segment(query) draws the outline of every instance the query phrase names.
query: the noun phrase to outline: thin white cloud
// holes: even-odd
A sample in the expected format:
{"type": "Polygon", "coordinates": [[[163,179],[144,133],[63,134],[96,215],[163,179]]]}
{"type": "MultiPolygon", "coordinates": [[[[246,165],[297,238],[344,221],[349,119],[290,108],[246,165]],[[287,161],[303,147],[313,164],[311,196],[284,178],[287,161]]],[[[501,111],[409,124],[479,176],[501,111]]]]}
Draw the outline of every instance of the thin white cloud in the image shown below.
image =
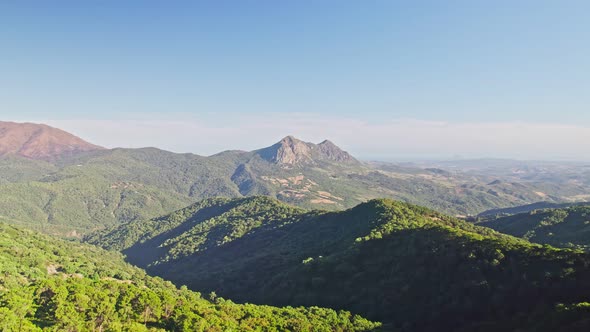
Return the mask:
{"type": "Polygon", "coordinates": [[[327,138],[359,157],[372,159],[395,160],[399,158],[449,158],[457,155],[467,158],[493,157],[546,160],[553,159],[590,160],[590,127],[547,123],[470,123],[426,121],[411,119],[394,119],[378,122],[368,122],[353,118],[338,118],[331,116],[292,113],[279,115],[273,114],[250,116],[241,115],[210,117],[201,119],[179,115],[166,118],[151,117],[138,120],[127,118],[119,120],[88,120],[82,119],[41,121],[74,133],[94,143],[109,147],[138,147],[153,146],[177,152],[190,152],[206,155],[229,149],[250,150],[270,145],[286,135],[292,135],[307,141],[318,142],[327,138]]]}

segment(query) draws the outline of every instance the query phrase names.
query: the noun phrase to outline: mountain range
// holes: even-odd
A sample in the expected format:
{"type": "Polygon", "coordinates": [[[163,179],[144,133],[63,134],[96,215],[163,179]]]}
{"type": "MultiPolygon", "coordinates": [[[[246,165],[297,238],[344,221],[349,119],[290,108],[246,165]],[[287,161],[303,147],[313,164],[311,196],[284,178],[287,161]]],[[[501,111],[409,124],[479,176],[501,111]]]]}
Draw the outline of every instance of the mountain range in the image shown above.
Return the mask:
{"type": "Polygon", "coordinates": [[[252,151],[226,151],[207,157],[191,154],[179,154],[152,148],[130,149],[104,149],[56,129],[44,125],[22,124],[9,124],[11,134],[0,137],[0,144],[6,151],[0,159],[0,219],[53,234],[75,236],[116,224],[163,215],[205,198],[221,196],[238,197],[265,195],[307,209],[342,210],[374,198],[387,197],[425,206],[454,215],[474,215],[489,209],[511,207],[540,201],[559,202],[581,200],[589,194],[588,187],[575,182],[558,185],[543,181],[509,178],[492,179],[488,176],[429,167],[403,166],[387,163],[370,163],[359,161],[328,140],[314,145],[289,136],[268,147],[252,151]],[[44,149],[31,149],[33,145],[44,149]],[[10,137],[21,137],[17,141],[10,137]]]}
{"type": "Polygon", "coordinates": [[[253,330],[258,331],[585,331],[590,330],[590,260],[588,234],[588,170],[585,165],[496,161],[393,163],[360,161],[328,140],[315,145],[289,136],[270,146],[252,151],[229,150],[208,157],[150,149],[105,149],[46,125],[8,123],[0,139],[0,263],[0,328],[4,331],[66,330],[193,331],[253,330]],[[69,241],[36,231],[70,237],[69,241]]]}

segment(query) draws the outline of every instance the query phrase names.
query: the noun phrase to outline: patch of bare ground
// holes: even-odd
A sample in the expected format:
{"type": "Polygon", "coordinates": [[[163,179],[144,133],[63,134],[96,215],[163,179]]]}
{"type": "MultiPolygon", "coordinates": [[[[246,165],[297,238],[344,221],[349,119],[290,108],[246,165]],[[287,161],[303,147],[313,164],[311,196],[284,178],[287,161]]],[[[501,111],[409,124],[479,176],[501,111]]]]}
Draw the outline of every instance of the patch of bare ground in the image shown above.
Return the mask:
{"type": "Polygon", "coordinates": [[[310,200],[310,203],[317,204],[335,204],[337,203],[333,201],[328,199],[322,198],[316,198],[318,199],[314,199],[310,200]]]}

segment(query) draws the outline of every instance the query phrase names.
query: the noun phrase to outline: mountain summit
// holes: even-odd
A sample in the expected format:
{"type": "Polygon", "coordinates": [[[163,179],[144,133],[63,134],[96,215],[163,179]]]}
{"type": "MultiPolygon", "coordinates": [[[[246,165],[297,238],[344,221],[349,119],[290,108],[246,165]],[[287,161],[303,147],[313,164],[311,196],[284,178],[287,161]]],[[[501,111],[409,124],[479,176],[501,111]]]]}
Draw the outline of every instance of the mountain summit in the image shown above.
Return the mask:
{"type": "Polygon", "coordinates": [[[329,161],[342,163],[353,164],[359,163],[356,159],[330,141],[326,140],[318,144],[311,143],[302,141],[292,136],[287,136],[277,143],[269,147],[254,151],[264,159],[280,165],[291,166],[310,164],[329,161]]]}
{"type": "Polygon", "coordinates": [[[71,134],[59,129],[42,124],[24,123],[4,122],[0,121],[0,156],[8,154],[13,154],[32,159],[47,160],[64,155],[69,155],[81,152],[102,149],[104,148],[89,143],[71,134]]]}

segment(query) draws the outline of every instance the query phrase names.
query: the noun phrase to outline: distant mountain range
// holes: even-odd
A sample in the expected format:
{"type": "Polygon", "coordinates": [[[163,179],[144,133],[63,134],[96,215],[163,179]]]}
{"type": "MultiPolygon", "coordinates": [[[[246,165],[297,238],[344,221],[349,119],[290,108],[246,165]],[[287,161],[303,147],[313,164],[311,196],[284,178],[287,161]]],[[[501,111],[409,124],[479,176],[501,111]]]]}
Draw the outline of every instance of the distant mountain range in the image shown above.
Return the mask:
{"type": "Polygon", "coordinates": [[[75,236],[108,226],[139,219],[147,219],[168,213],[205,198],[222,196],[235,197],[266,195],[305,209],[342,210],[374,198],[386,197],[422,205],[453,215],[474,215],[489,209],[511,207],[540,201],[559,202],[582,200],[590,194],[590,188],[577,181],[559,184],[543,180],[532,180],[499,175],[495,178],[470,172],[466,173],[433,167],[402,166],[393,164],[361,162],[328,140],[316,144],[305,142],[289,136],[268,147],[252,151],[226,151],[207,157],[191,154],[179,154],[153,148],[131,149],[103,149],[57,129],[42,125],[22,124],[8,124],[2,143],[4,153],[0,157],[0,219],[34,228],[48,233],[75,236]]]}

